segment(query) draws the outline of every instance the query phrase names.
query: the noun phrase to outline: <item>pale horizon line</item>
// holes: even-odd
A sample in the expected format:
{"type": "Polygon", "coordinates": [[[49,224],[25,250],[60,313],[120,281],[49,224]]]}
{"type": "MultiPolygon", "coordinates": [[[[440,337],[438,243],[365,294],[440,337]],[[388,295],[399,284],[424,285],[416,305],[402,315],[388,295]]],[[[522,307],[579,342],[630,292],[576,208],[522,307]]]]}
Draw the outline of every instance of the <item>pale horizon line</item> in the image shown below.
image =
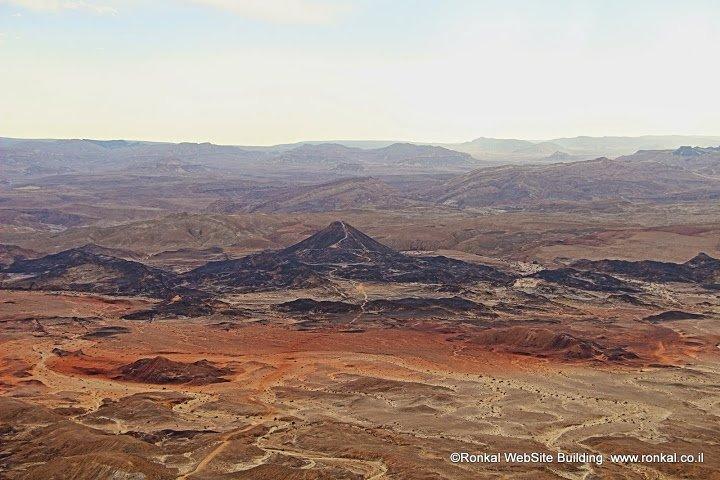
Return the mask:
{"type": "Polygon", "coordinates": [[[716,138],[720,139],[720,135],[670,133],[672,134],[659,134],[651,133],[636,135],[584,135],[564,136],[542,139],[536,139],[506,136],[501,137],[483,136],[478,136],[469,140],[453,141],[438,141],[395,139],[352,138],[338,139],[312,139],[289,141],[278,143],[217,143],[213,141],[165,140],[116,137],[21,137],[0,135],[1,139],[36,141],[45,141],[62,140],[66,141],[77,140],[100,141],[117,141],[164,144],[209,144],[220,146],[259,148],[308,143],[324,143],[328,144],[348,142],[402,143],[436,145],[455,145],[472,142],[479,139],[502,140],[514,140],[527,141],[533,143],[541,143],[564,139],[589,138],[601,139],[612,138],[622,138],[626,139],[664,137],[716,138]]]}

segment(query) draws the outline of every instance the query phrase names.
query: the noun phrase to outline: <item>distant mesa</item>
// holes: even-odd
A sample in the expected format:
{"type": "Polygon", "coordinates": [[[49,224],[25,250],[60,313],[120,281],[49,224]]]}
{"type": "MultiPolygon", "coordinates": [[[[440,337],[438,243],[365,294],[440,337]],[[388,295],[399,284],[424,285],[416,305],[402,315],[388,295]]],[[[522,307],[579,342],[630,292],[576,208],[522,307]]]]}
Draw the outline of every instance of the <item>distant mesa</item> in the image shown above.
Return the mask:
{"type": "Polygon", "coordinates": [[[376,163],[389,162],[397,165],[414,166],[420,166],[443,165],[447,166],[473,164],[473,159],[469,154],[460,152],[443,147],[426,145],[419,145],[407,143],[396,143],[386,147],[377,149],[371,151],[371,159],[376,163]]]}
{"type": "Polygon", "coordinates": [[[320,163],[334,165],[341,163],[345,163],[354,157],[362,154],[363,150],[358,148],[348,147],[343,145],[331,143],[324,143],[322,144],[302,144],[292,149],[275,155],[272,159],[273,162],[288,165],[303,165],[320,163]]]}
{"type": "Polygon", "coordinates": [[[319,144],[302,144],[289,150],[274,154],[270,161],[285,166],[329,166],[334,167],[344,164],[356,164],[365,167],[396,167],[400,166],[411,167],[464,167],[477,163],[471,155],[439,146],[423,145],[407,143],[395,143],[379,148],[364,149],[355,147],[351,147],[335,143],[321,143],[319,144]]]}

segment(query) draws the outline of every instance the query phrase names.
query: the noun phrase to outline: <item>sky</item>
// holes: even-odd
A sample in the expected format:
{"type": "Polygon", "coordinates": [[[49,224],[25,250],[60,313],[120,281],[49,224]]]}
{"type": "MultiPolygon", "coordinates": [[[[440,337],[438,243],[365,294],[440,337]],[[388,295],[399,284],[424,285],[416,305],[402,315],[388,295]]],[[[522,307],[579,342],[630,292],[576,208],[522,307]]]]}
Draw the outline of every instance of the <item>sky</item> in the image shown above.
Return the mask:
{"type": "Polygon", "coordinates": [[[306,140],[396,140],[457,143],[479,137],[542,139],[571,136],[670,134],[720,135],[720,3],[715,0],[533,0],[0,0],[0,136],[30,138],[83,138],[205,142],[244,145],[266,145],[306,140]]]}

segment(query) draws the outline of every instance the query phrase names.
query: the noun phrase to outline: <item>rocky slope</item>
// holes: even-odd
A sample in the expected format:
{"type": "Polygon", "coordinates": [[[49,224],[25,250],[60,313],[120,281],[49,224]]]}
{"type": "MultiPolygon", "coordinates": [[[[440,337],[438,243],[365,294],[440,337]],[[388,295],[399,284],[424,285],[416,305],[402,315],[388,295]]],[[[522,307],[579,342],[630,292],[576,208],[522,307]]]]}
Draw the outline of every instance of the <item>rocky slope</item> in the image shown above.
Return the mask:
{"type": "Polygon", "coordinates": [[[590,270],[628,277],[651,282],[676,282],[697,283],[708,286],[720,287],[720,260],[701,253],[684,263],[661,262],[648,260],[644,261],[602,260],[597,261],[583,260],[573,263],[575,268],[586,270],[590,270]]]}
{"type": "Polygon", "coordinates": [[[88,292],[111,295],[135,295],[164,298],[172,294],[178,285],[177,279],[174,274],[147,266],[141,263],[98,253],[94,246],[87,246],[68,250],[35,259],[19,259],[0,272],[0,287],[8,289],[66,291],[88,292]]]}
{"type": "Polygon", "coordinates": [[[600,201],[631,201],[664,202],[720,198],[720,178],[708,175],[718,164],[718,156],[714,149],[706,149],[695,156],[680,156],[671,151],[649,155],[644,152],[614,160],[606,158],[570,163],[559,163],[547,165],[521,165],[484,168],[453,178],[434,188],[419,197],[442,204],[461,207],[499,207],[536,208],[551,205],[600,201]]]}

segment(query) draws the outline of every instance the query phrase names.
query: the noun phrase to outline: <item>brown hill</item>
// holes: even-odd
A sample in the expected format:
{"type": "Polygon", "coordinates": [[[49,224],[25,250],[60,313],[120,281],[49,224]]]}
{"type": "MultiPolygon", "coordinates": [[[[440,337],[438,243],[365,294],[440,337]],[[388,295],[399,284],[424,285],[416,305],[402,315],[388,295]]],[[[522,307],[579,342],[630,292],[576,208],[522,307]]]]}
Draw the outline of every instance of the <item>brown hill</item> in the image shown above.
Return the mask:
{"type": "Polygon", "coordinates": [[[3,449],[2,478],[48,479],[69,478],[81,479],[122,478],[169,480],[177,478],[177,468],[167,468],[160,463],[155,463],[147,458],[158,459],[163,450],[155,445],[126,434],[109,433],[72,421],[55,411],[28,401],[15,399],[8,396],[0,396],[0,433],[3,449]],[[11,473],[4,467],[9,464],[23,465],[21,471],[11,473]]]}
{"type": "Polygon", "coordinates": [[[614,361],[625,361],[639,358],[634,352],[621,347],[606,347],[592,340],[581,338],[570,333],[559,333],[549,329],[518,326],[507,328],[495,328],[483,330],[473,337],[471,342],[489,347],[495,350],[530,355],[557,356],[570,360],[582,360],[598,358],[614,361]]]}
{"type": "Polygon", "coordinates": [[[643,150],[639,151],[633,155],[618,158],[619,161],[640,162],[655,162],[670,166],[676,167],[697,173],[703,175],[720,179],[720,147],[698,147],[684,146],[674,150],[643,150]]]}
{"type": "Polygon", "coordinates": [[[23,247],[34,249],[47,249],[51,245],[54,252],[91,243],[107,248],[149,254],[188,248],[197,250],[235,245],[244,250],[256,250],[287,245],[313,229],[295,217],[282,215],[278,216],[252,215],[193,214],[181,213],[155,219],[138,221],[116,226],[76,228],[53,234],[36,235],[24,242],[23,247]]]}
{"type": "Polygon", "coordinates": [[[608,200],[638,200],[651,201],[688,200],[704,198],[720,198],[720,179],[712,178],[677,165],[646,159],[642,155],[613,160],[602,158],[581,162],[523,166],[507,166],[480,169],[452,179],[431,190],[423,197],[444,204],[465,207],[503,206],[532,207],[552,204],[608,200]]]}
{"type": "Polygon", "coordinates": [[[415,202],[403,197],[399,191],[382,181],[371,177],[360,177],[340,180],[316,185],[291,188],[258,206],[251,208],[251,211],[266,212],[316,212],[363,209],[369,210],[384,209],[397,209],[410,206],[415,202]]]}
{"type": "Polygon", "coordinates": [[[182,384],[189,383],[200,385],[229,381],[221,377],[232,373],[231,369],[219,368],[206,360],[202,360],[191,363],[185,363],[173,361],[165,357],[158,356],[153,358],[144,358],[119,368],[119,379],[155,384],[182,384]]]}

